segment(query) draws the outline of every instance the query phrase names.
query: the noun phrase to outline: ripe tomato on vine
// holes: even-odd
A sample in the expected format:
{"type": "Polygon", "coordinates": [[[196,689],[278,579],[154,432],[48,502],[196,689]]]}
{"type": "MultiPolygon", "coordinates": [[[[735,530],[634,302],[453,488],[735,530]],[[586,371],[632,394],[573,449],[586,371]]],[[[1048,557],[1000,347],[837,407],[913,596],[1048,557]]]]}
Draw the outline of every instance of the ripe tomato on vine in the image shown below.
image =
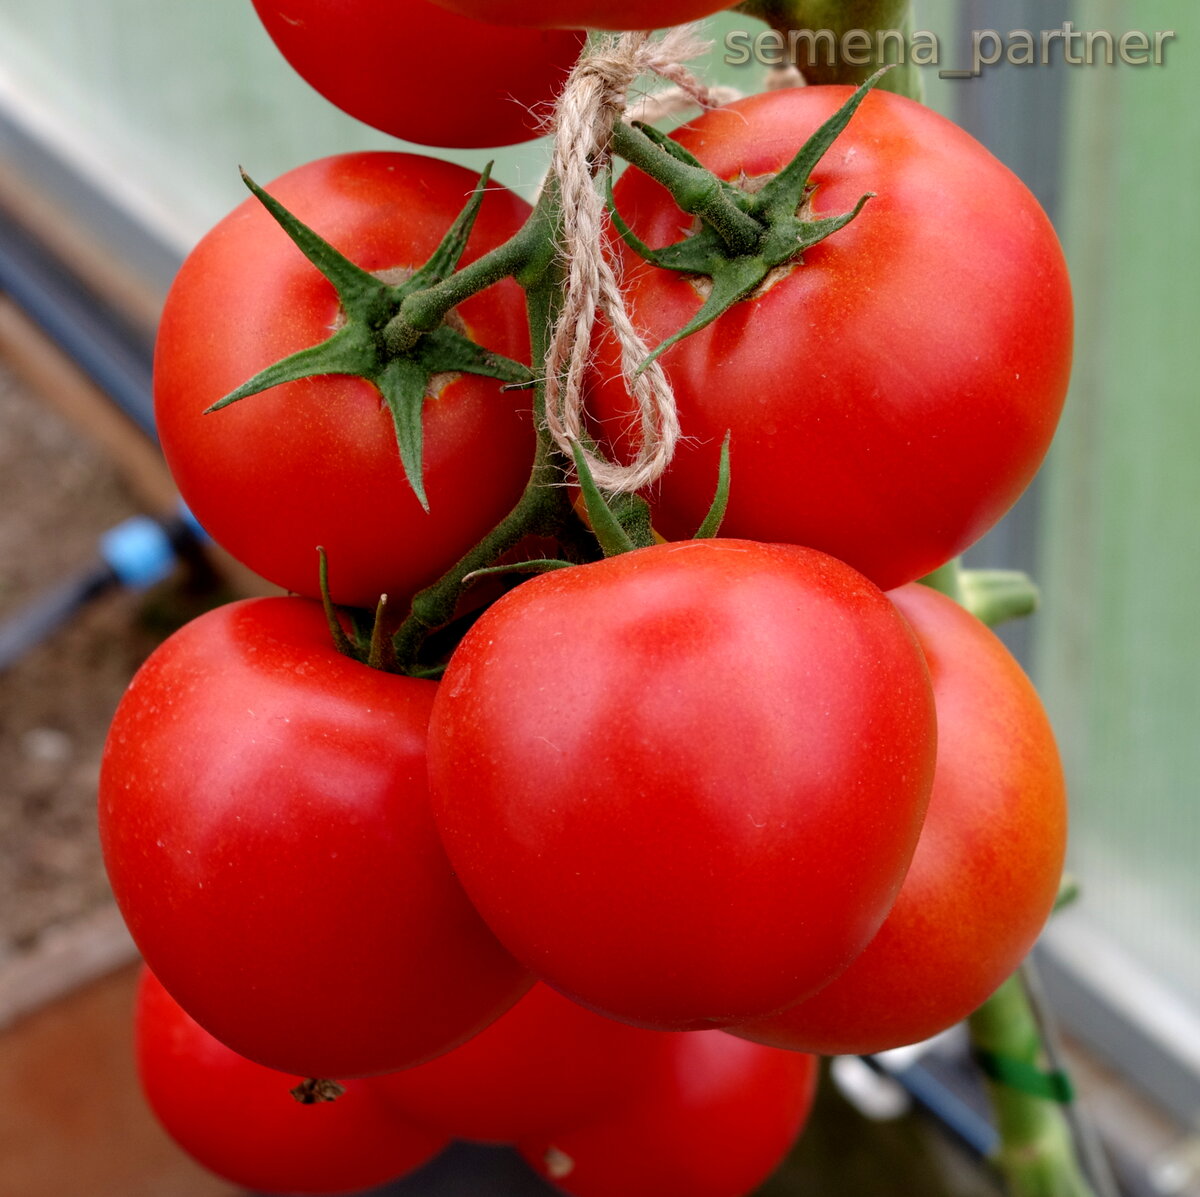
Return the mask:
{"type": "Polygon", "coordinates": [[[147,968],[139,976],[134,1015],[135,1056],[141,1090],[159,1122],[177,1143],[201,1165],[243,1188],[276,1192],[325,1194],[355,1190],[388,1182],[417,1169],[440,1152],[448,1142],[443,1136],[405,1123],[386,1102],[377,1079],[346,1081],[336,1100],[301,1105],[289,1092],[305,1078],[277,1072],[239,1056],[193,1021],[147,968]]]}
{"type": "Polygon", "coordinates": [[[737,1031],[756,1041],[824,1054],[868,1054],[928,1039],[970,1015],[1014,971],[1033,946],[1055,903],[1061,880],[1067,832],[1065,784],[1053,733],[1034,687],[999,639],[953,600],[925,586],[910,583],[890,596],[914,629],[930,668],[938,722],[938,748],[932,795],[916,852],[897,899],[875,938],[840,977],[797,1006],[737,1031]]]}
{"type": "MultiPolygon", "coordinates": [[[[647,69],[700,94],[677,69],[690,33],[600,42],[570,80],[552,170],[534,205],[449,163],[402,153],[341,154],[290,171],[223,220],[189,256],[167,301],[156,356],[156,401],[164,450],[186,500],[216,540],[269,580],[305,596],[245,601],[210,611],[166,641],[136,676],[115,717],[101,768],[101,837],[116,899],[163,988],[144,1000],[165,1019],[170,1001],[246,1063],[247,1118],[257,1117],[255,1067],[319,1078],[369,1077],[363,1156],[371,1177],[395,1161],[374,1151],[376,1098],[397,1117],[404,1161],[451,1135],[517,1143],[535,1167],[576,1197],[668,1192],[738,1197],[770,1173],[808,1116],[818,1051],[873,1051],[961,1018],[1013,969],[1047,914],[1061,866],[1066,814],[1052,735],[1027,679],[979,622],[930,589],[906,584],[951,560],[1006,511],[1036,470],[1058,419],[1071,359],[1071,300],[1051,225],[1022,184],[969,137],[916,103],[863,86],[781,90],[709,112],[672,138],[620,116],[620,100],[647,69]],[[663,434],[650,485],[621,469],[632,445],[656,426],[663,434]],[[631,166],[616,185],[606,240],[600,177],[617,155],[631,166]]],[[[254,0],[271,36],[312,85],[369,124],[432,144],[498,144],[532,134],[530,116],[500,93],[517,79],[542,98],[582,38],[515,25],[681,22],[722,8],[710,0],[665,0],[652,6],[457,0],[338,3],[254,0]],[[465,75],[451,96],[422,82],[444,65],[417,51],[445,35],[465,75]]],[[[148,1086],[168,1125],[197,1117],[149,1047],[148,1086]]],[[[271,1109],[271,1133],[295,1120],[271,1109]]]]}
{"type": "Polygon", "coordinates": [[[586,1006],[635,1024],[674,1031],[746,1022],[740,1011],[777,1011],[828,982],[868,943],[893,901],[916,844],[932,780],[936,724],[926,668],[911,633],[881,591],[846,565],[814,550],[724,539],[650,547],[527,581],[488,609],[456,648],[434,704],[428,745],[433,812],[457,876],[502,943],[533,971],[586,1006]]]}
{"type": "MultiPolygon", "coordinates": [[[[665,352],[660,360],[673,386],[683,440],[650,497],[657,527],[671,539],[692,534],[709,505],[721,442],[728,431],[734,484],[722,527],[726,535],[809,545],[843,559],[888,590],[933,571],[974,542],[1009,509],[1033,477],[1053,437],[1066,392],[1072,356],[1072,303],[1065,263],[1053,227],[1023,183],[968,134],[920,103],[875,89],[808,175],[802,206],[810,220],[828,219],[870,196],[854,220],[772,273],[749,296],[665,352]]],[[[851,97],[850,88],[817,86],[767,92],[711,111],[673,135],[676,143],[724,180],[741,181],[753,192],[786,167],[802,144],[851,97]]],[[[619,248],[630,314],[654,345],[694,320],[710,293],[703,277],[646,263],[636,248],[619,248]]],[[[614,189],[615,210],[652,251],[676,243],[689,222],[667,190],[639,170],[628,170],[614,189]]],[[[604,340],[587,403],[601,435],[621,453],[633,415],[610,340],[604,340]]]]}
{"type": "Polygon", "coordinates": [[[521,1142],[522,1153],[538,1172],[573,1197],[655,1197],[668,1192],[688,1193],[690,1197],[746,1197],[779,1166],[809,1117],[817,1084],[817,1059],[736,1040],[715,1030],[670,1036],[666,1060],[647,1084],[632,1093],[626,1106],[609,1117],[561,1134],[521,1142]]]}
{"type": "Polygon", "coordinates": [[[327,99],[360,121],[404,140],[428,146],[457,147],[492,147],[523,142],[539,136],[584,42],[577,32],[522,29],[491,20],[486,13],[453,12],[428,0],[253,0],[255,9],[274,43],[298,74],[327,99]]]}
{"type": "MultiPolygon", "coordinates": [[[[296,379],[215,412],[206,409],[276,360],[316,346],[345,324],[345,305],[332,284],[300,252],[257,200],[250,197],[206,235],[188,257],[171,287],[159,326],[154,377],[156,420],[165,456],[185,500],[207,532],[256,573],[289,590],[318,598],[318,546],[327,551],[331,593],[338,602],[369,608],[385,593],[399,606],[450,566],[513,506],[529,473],[534,447],[527,394],[483,375],[445,371],[432,374],[421,413],[426,510],[410,485],[397,446],[396,420],[376,385],[345,372],[296,379]]],[[[300,166],[271,184],[272,193],[381,285],[401,283],[430,257],[478,183],[475,175],[449,162],[406,154],[374,152],[334,156],[300,166]]],[[[528,361],[528,326],[519,287],[508,279],[457,309],[456,326],[493,352],[528,361]]],[[[466,264],[511,237],[529,216],[529,206],[505,187],[490,185],[463,258],[466,264]]]]}
{"type": "Polygon", "coordinates": [[[461,890],[441,849],[428,806],[425,734],[435,683],[386,673],[345,658],[334,649],[319,605],[295,598],[266,598],[221,606],[186,625],[160,646],[137,674],[113,717],[100,776],[100,836],[110,883],[136,944],[162,984],[203,1027],[241,1055],[276,1070],[308,1076],[342,1078],[391,1071],[431,1058],[481,1030],[523,994],[533,980],[495,941],[461,890]]]}

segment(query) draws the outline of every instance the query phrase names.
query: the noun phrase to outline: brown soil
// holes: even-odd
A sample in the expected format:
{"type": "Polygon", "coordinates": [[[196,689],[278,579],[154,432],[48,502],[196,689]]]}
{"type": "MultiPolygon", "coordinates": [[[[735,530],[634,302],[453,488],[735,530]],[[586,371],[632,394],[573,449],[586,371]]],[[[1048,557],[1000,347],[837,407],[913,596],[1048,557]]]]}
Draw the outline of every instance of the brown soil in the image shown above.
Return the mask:
{"type": "MultiPolygon", "coordinates": [[[[0,676],[0,971],[16,956],[37,950],[54,928],[74,922],[107,903],[109,897],[95,830],[96,783],[106,726],[128,680],[162,633],[146,618],[167,592],[143,597],[113,590],[99,597],[0,676]]],[[[139,510],[115,471],[99,450],[18,384],[0,360],[0,622],[8,618],[51,588],[96,561],[96,539],[103,531],[139,510]]]]}

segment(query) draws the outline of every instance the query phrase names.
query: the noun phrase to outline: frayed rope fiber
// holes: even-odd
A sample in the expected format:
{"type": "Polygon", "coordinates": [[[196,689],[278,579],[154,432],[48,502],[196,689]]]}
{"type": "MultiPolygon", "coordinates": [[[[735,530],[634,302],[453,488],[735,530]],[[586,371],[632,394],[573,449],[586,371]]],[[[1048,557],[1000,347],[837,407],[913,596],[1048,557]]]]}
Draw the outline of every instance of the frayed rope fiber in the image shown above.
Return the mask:
{"type": "Polygon", "coordinates": [[[574,444],[588,445],[583,398],[584,380],[597,313],[601,314],[620,345],[622,374],[637,408],[637,454],[628,465],[614,464],[587,451],[584,456],[598,486],[609,493],[633,493],[657,479],[671,460],[680,434],[673,391],[657,360],[643,369],[649,350],[629,318],[612,263],[604,251],[606,227],[604,199],[595,180],[608,166],[613,128],[627,114],[629,89],[640,75],[655,74],[674,86],[643,101],[637,116],[660,116],[686,107],[709,107],[732,98],[727,89],[708,89],[681,64],[703,54],[708,46],[686,25],[669,31],[661,40],[652,41],[647,33],[628,33],[598,41],[579,60],[560,97],[554,119],[555,148],[550,171],[551,183],[559,189],[562,213],[561,250],[566,266],[566,288],[563,307],[554,329],[546,359],[546,425],[555,442],[569,459],[574,444]]]}

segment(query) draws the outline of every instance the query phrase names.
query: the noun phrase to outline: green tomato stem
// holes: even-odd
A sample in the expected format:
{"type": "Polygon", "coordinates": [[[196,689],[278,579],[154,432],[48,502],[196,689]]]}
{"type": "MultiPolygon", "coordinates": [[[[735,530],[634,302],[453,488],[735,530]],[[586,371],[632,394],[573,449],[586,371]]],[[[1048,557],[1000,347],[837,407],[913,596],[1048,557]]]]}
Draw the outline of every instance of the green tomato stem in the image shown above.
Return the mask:
{"type": "Polygon", "coordinates": [[[965,607],[964,594],[961,582],[961,559],[953,558],[942,566],[920,579],[921,583],[945,595],[965,607]]]}
{"type": "MultiPolygon", "coordinates": [[[[1011,977],[968,1019],[972,1048],[980,1060],[1000,1061],[1007,1067],[984,1069],[1001,1140],[996,1160],[1014,1197],[1099,1197],[1081,1170],[1080,1157],[1087,1152],[1093,1174],[1102,1184],[1106,1175],[1100,1154],[1089,1150],[1090,1143],[1078,1121],[1067,1082],[1058,1065],[1056,1046],[1048,1032],[1048,1013],[1040,1014],[1020,971],[1011,977]],[[1038,1086],[1022,1082],[1022,1075],[1060,1081],[1064,1091],[1050,1097],[1036,1091],[1038,1086]]],[[[920,581],[950,597],[989,625],[1033,609],[1037,591],[1027,577],[1014,571],[964,571],[956,557],[920,581]]],[[[1031,976],[1031,964],[1022,967],[1031,976]]]]}
{"type": "Polygon", "coordinates": [[[960,603],[990,628],[1009,620],[1030,615],[1037,609],[1039,598],[1038,588],[1024,571],[988,569],[964,569],[959,574],[960,603]]]}
{"type": "MultiPolygon", "coordinates": [[[[1072,1127],[1064,1111],[1065,1102],[1026,1091],[1009,1081],[989,1078],[987,1082],[1001,1141],[996,1160],[1014,1197],[1097,1197],[1080,1167],[1072,1127]]],[[[973,1050],[1034,1070],[1046,1068],[1047,1058],[1041,1028],[1019,973],[1013,975],[968,1019],[973,1050]]]]}
{"type": "Polygon", "coordinates": [[[765,233],[764,227],[736,203],[729,190],[707,169],[684,162],[666,152],[641,130],[621,120],[614,128],[612,145],[614,152],[664,186],[684,212],[698,217],[716,231],[731,251],[736,254],[751,253],[757,248],[765,233]]]}
{"type": "Polygon", "coordinates": [[[1035,584],[1024,571],[991,569],[964,569],[956,557],[920,580],[924,584],[947,595],[989,627],[1032,614],[1038,607],[1039,593],[1035,584]]]}
{"type": "MultiPolygon", "coordinates": [[[[973,1051],[979,1059],[1002,1062],[1003,1066],[984,1070],[1001,1140],[996,1159],[1013,1197],[1115,1197],[1104,1160],[1079,1117],[1060,1064],[1048,1012],[1033,982],[1033,966],[1028,962],[971,1015],[968,1023],[973,1051]],[[1027,1082],[1029,1076],[1060,1083],[1062,1092],[1050,1096],[1037,1092],[1038,1086],[1027,1082]],[[1094,1190],[1080,1164],[1087,1162],[1087,1171],[1100,1188],[1094,1190]]],[[[1038,592],[1028,577],[1017,571],[964,570],[956,557],[920,581],[949,596],[989,626],[1034,609],[1038,592]]]]}
{"type": "Polygon", "coordinates": [[[383,331],[384,343],[393,354],[407,353],[423,335],[436,329],[455,306],[507,277],[519,273],[537,253],[536,239],[541,226],[532,216],[513,237],[435,285],[409,295],[383,331]]]}
{"type": "MultiPolygon", "coordinates": [[[[529,535],[555,536],[566,553],[579,560],[596,559],[600,554],[595,539],[590,536],[573,508],[565,482],[571,466],[555,445],[545,426],[545,379],[538,371],[533,404],[537,443],[530,476],[522,495],[510,513],[435,583],[414,596],[410,613],[395,634],[393,644],[400,667],[409,672],[429,672],[418,667],[419,652],[429,634],[451,622],[469,576],[490,566],[529,535]]],[[[551,184],[546,187],[531,218],[514,240],[524,243],[519,256],[514,252],[512,273],[525,288],[529,320],[532,362],[545,361],[551,334],[565,294],[564,266],[557,252],[557,233],[560,223],[558,190],[551,184]]]]}

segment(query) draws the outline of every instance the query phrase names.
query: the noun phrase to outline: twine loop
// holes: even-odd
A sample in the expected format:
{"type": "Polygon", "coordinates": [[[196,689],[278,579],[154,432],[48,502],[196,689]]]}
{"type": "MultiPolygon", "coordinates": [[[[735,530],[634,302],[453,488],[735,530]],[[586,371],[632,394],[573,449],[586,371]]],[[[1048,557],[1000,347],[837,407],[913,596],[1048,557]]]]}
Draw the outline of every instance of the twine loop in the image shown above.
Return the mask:
{"type": "Polygon", "coordinates": [[[670,30],[660,41],[651,41],[648,33],[627,33],[599,41],[579,60],[560,98],[554,120],[555,147],[549,175],[561,196],[560,250],[567,270],[564,304],[552,334],[546,360],[546,425],[557,446],[570,458],[573,444],[588,445],[583,387],[597,313],[602,315],[620,346],[622,374],[637,411],[636,455],[628,465],[615,464],[588,451],[584,455],[598,487],[611,493],[635,492],[658,478],[672,458],[680,433],[673,391],[658,361],[645,365],[649,349],[629,318],[614,267],[604,248],[606,232],[605,206],[595,180],[609,165],[612,134],[617,122],[627,114],[629,89],[640,75],[655,74],[674,86],[644,102],[640,111],[660,116],[687,106],[709,107],[729,99],[728,90],[704,87],[682,64],[708,48],[687,26],[670,30]]]}

